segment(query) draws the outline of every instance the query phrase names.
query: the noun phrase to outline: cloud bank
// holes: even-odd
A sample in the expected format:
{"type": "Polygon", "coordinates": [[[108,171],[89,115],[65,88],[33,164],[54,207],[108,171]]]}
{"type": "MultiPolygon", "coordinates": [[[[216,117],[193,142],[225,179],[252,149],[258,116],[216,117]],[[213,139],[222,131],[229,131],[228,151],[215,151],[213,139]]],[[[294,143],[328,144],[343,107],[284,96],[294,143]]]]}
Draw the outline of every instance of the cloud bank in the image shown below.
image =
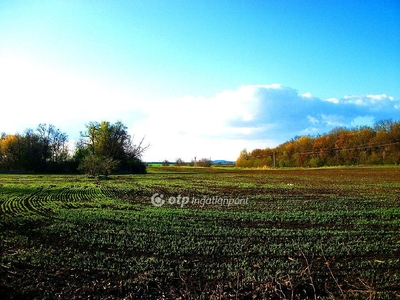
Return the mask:
{"type": "Polygon", "coordinates": [[[400,120],[400,100],[384,94],[348,95],[338,98],[321,99],[312,95],[312,92],[300,94],[296,89],[278,84],[240,86],[237,90],[225,90],[209,98],[189,96],[177,99],[146,100],[128,89],[123,89],[73,74],[59,71],[26,61],[14,56],[0,58],[0,93],[1,105],[0,132],[12,133],[21,132],[27,128],[34,128],[40,123],[51,123],[68,134],[72,142],[79,137],[79,133],[89,121],[122,121],[136,137],[137,143],[142,136],[152,145],[143,158],[148,161],[158,161],[166,159],[173,161],[179,157],[187,161],[194,158],[209,157],[213,159],[224,159],[235,160],[243,148],[248,149],[274,147],[297,135],[326,133],[338,126],[351,127],[361,125],[372,125],[377,121],[390,118],[400,120]]]}
{"type": "Polygon", "coordinates": [[[153,150],[149,150],[149,157],[156,156],[160,151],[165,155],[158,158],[174,159],[180,157],[187,159],[196,156],[218,158],[235,159],[243,148],[253,149],[258,148],[273,147],[297,135],[312,135],[326,133],[336,127],[350,127],[366,125],[372,126],[377,121],[390,118],[395,119],[400,119],[400,101],[384,94],[376,95],[346,95],[339,99],[335,98],[323,99],[314,96],[309,92],[300,95],[296,89],[278,84],[269,85],[247,85],[232,91],[224,91],[211,98],[193,97],[150,103],[142,109],[148,114],[146,119],[141,125],[144,133],[147,128],[147,135],[154,144],[153,150]]]}

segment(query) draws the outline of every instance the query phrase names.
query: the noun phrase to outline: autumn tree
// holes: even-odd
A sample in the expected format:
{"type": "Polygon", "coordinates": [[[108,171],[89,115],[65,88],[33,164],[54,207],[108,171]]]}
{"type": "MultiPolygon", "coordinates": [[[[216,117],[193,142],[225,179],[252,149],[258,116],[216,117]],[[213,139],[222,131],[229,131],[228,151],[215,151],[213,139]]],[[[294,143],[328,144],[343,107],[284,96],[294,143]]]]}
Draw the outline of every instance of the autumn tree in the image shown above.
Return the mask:
{"type": "Polygon", "coordinates": [[[314,137],[308,136],[297,136],[290,140],[272,149],[268,148],[264,149],[255,149],[250,152],[243,150],[236,161],[236,165],[242,167],[257,167],[270,164],[271,153],[277,160],[280,167],[314,167],[336,165],[379,164],[400,164],[400,121],[395,122],[391,120],[384,120],[376,123],[374,127],[362,126],[349,129],[342,127],[334,128],[327,134],[314,137]]]}
{"type": "Polygon", "coordinates": [[[335,154],[334,150],[335,142],[333,138],[329,135],[323,135],[315,138],[313,143],[312,152],[314,161],[314,165],[311,163],[312,164],[310,165],[317,166],[330,165],[331,163],[331,157],[335,154]]]}
{"type": "Polygon", "coordinates": [[[393,163],[397,165],[400,163],[400,122],[396,122],[391,125],[390,134],[390,142],[388,146],[390,157],[393,163]]]}
{"type": "Polygon", "coordinates": [[[308,166],[308,161],[311,156],[313,143],[313,139],[311,137],[307,136],[302,136],[297,139],[294,143],[294,152],[293,157],[295,161],[295,166],[308,166]]]}
{"type": "Polygon", "coordinates": [[[68,146],[67,148],[68,137],[53,125],[40,124],[36,130],[28,129],[22,134],[16,134],[10,135],[2,134],[0,141],[0,170],[8,172],[31,172],[35,173],[42,172],[53,172],[60,169],[59,166],[68,160],[68,146]]]}
{"type": "Polygon", "coordinates": [[[20,146],[20,140],[19,142],[20,136],[16,134],[14,135],[2,135],[2,138],[0,140],[0,169],[7,172],[19,170],[21,166],[22,154],[20,146]]]}
{"type": "Polygon", "coordinates": [[[236,161],[235,165],[238,167],[250,167],[249,161],[250,157],[250,153],[246,150],[248,149],[243,149],[240,154],[237,160],[236,161]]]}

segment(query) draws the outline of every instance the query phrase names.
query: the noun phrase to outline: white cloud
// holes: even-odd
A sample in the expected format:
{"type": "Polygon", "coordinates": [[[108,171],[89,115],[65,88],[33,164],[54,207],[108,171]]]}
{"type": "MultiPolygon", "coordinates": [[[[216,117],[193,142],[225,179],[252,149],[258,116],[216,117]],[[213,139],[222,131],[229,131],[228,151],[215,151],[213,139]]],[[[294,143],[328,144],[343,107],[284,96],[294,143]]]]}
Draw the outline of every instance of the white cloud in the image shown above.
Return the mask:
{"type": "Polygon", "coordinates": [[[299,95],[295,89],[276,84],[272,85],[247,85],[234,90],[224,91],[210,98],[194,97],[189,97],[167,101],[161,101],[156,104],[151,103],[147,111],[149,117],[143,124],[143,132],[147,131],[150,140],[158,141],[155,149],[163,148],[165,155],[185,156],[189,153],[197,153],[197,157],[204,153],[218,153],[230,159],[234,159],[242,148],[253,149],[256,145],[262,147],[273,147],[291,138],[295,135],[325,133],[336,127],[344,126],[349,127],[363,125],[371,125],[376,121],[386,118],[400,117],[400,112],[396,106],[397,101],[391,100],[385,95],[345,96],[341,99],[331,98],[327,101],[312,97],[310,93],[299,95]],[[391,106],[381,104],[390,100],[391,106]],[[156,128],[153,124],[161,124],[156,128]],[[237,143],[243,140],[243,144],[237,143]]]}
{"type": "Polygon", "coordinates": [[[333,103],[338,104],[340,100],[336,98],[332,97],[334,98],[329,98],[325,100],[328,102],[329,102],[333,103]]]}
{"type": "Polygon", "coordinates": [[[347,95],[342,98],[344,99],[338,100],[341,102],[351,104],[361,105],[368,106],[368,105],[373,104],[381,103],[381,104],[393,102],[395,101],[393,97],[392,96],[388,96],[385,94],[369,94],[367,95],[347,95]]]}
{"type": "Polygon", "coordinates": [[[107,120],[111,122],[121,120],[136,137],[136,141],[144,136],[151,146],[144,158],[148,160],[173,160],[179,157],[185,160],[190,160],[195,156],[216,159],[236,159],[242,149],[273,147],[297,135],[323,133],[337,126],[356,126],[375,122],[387,118],[400,119],[400,102],[387,94],[347,95],[340,99],[336,98],[319,99],[308,92],[300,95],[295,89],[278,84],[264,85],[246,85],[234,90],[223,91],[209,98],[189,96],[177,99],[144,100],[139,98],[131,91],[118,89],[84,77],[55,70],[10,55],[0,57],[0,93],[2,116],[0,120],[0,132],[14,133],[29,128],[34,128],[40,123],[52,123],[68,134],[71,139],[78,137],[80,131],[84,130],[84,124],[93,121],[107,120]]]}
{"type": "Polygon", "coordinates": [[[366,98],[371,99],[369,100],[376,101],[374,100],[379,101],[385,99],[386,99],[390,98],[385,94],[377,95],[368,94],[370,95],[366,95],[366,98]]]}
{"type": "Polygon", "coordinates": [[[319,123],[319,120],[316,118],[308,115],[307,117],[311,124],[312,123],[319,123]]]}
{"type": "MultiPolygon", "coordinates": [[[[197,155],[207,157],[207,152],[213,157],[226,157],[233,160],[243,147],[251,145],[265,147],[272,145],[274,141],[266,139],[261,143],[257,140],[257,136],[269,129],[268,124],[251,125],[257,118],[262,99],[257,97],[256,92],[262,86],[243,86],[234,91],[224,91],[210,98],[196,97],[189,96],[184,98],[142,103],[142,109],[148,117],[136,127],[136,130],[145,135],[152,145],[146,156],[157,160],[166,158],[171,159],[181,157],[187,160],[197,155]],[[240,126],[232,125],[236,120],[246,125],[240,126]],[[239,145],[239,140],[248,140],[248,142],[239,145]],[[157,158],[155,153],[162,153],[157,158]]],[[[280,89],[280,85],[267,85],[265,88],[280,89]]]]}
{"type": "Polygon", "coordinates": [[[309,92],[307,92],[301,95],[303,98],[312,98],[312,94],[309,92]]]}
{"type": "Polygon", "coordinates": [[[334,127],[338,127],[345,126],[345,124],[342,117],[337,115],[332,115],[321,114],[320,116],[323,124],[333,128],[334,127]]]}
{"type": "Polygon", "coordinates": [[[374,122],[374,117],[372,116],[359,116],[355,118],[351,121],[351,126],[372,126],[374,122]]]}

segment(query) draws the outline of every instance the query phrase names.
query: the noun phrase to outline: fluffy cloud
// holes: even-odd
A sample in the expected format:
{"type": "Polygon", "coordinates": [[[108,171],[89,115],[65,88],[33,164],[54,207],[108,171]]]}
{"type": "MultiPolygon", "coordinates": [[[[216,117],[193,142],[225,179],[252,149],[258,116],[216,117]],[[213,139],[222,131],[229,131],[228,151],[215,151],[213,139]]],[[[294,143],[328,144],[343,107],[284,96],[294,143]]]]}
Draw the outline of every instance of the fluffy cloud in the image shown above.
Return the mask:
{"type": "MultiPolygon", "coordinates": [[[[135,127],[136,132],[145,136],[152,146],[146,155],[150,160],[175,159],[179,157],[189,160],[196,156],[201,157],[224,158],[234,159],[242,147],[264,147],[275,142],[264,138],[256,138],[269,129],[269,124],[255,124],[259,111],[259,100],[256,95],[257,86],[244,86],[234,91],[226,91],[216,94],[213,98],[193,97],[189,96],[179,99],[146,102],[142,104],[141,109],[146,114],[147,118],[135,127]],[[243,124],[235,125],[238,121],[243,124]],[[251,142],[245,141],[252,138],[251,142]]],[[[270,89],[280,88],[276,85],[264,86],[270,89]]]]}
{"type": "Polygon", "coordinates": [[[234,159],[242,148],[272,147],[297,135],[324,133],[329,131],[335,127],[342,126],[350,127],[361,125],[371,125],[378,120],[390,118],[396,119],[400,118],[399,101],[387,95],[377,95],[345,96],[340,99],[320,99],[313,96],[310,92],[300,95],[295,89],[277,84],[270,85],[253,85],[243,86],[233,91],[226,91],[216,94],[213,98],[192,97],[149,103],[144,109],[149,117],[141,125],[143,132],[147,132],[149,139],[154,142],[154,150],[150,150],[150,156],[156,155],[159,149],[163,149],[165,158],[173,159],[182,156],[186,159],[196,156],[208,156],[234,159]]]}
{"type": "Polygon", "coordinates": [[[399,100],[385,94],[347,95],[340,98],[319,99],[310,92],[299,94],[297,90],[277,84],[263,85],[246,85],[234,90],[223,91],[210,98],[189,96],[177,99],[145,100],[131,91],[99,83],[95,80],[47,68],[11,55],[0,58],[0,93],[1,105],[0,132],[14,133],[29,128],[34,128],[40,123],[51,123],[67,133],[72,141],[77,138],[87,122],[106,120],[113,122],[121,119],[138,139],[144,136],[151,146],[144,158],[148,160],[173,160],[179,157],[187,161],[195,157],[210,157],[214,159],[235,159],[243,148],[253,149],[258,148],[273,147],[297,135],[324,133],[338,126],[346,126],[371,125],[375,122],[386,118],[400,119],[400,104],[399,100]]]}
{"type": "Polygon", "coordinates": [[[259,99],[255,100],[260,104],[258,108],[259,113],[252,124],[262,125],[268,124],[278,132],[278,135],[272,131],[265,132],[276,140],[279,135],[285,140],[294,135],[314,132],[323,133],[329,131],[333,128],[339,126],[344,126],[349,127],[359,125],[372,125],[373,123],[382,119],[392,118],[396,119],[400,117],[399,101],[397,101],[392,97],[385,95],[377,95],[345,96],[340,99],[321,99],[314,97],[309,93],[299,95],[295,89],[288,87],[280,86],[280,89],[272,89],[265,87],[257,87],[257,92],[255,93],[259,99]]]}

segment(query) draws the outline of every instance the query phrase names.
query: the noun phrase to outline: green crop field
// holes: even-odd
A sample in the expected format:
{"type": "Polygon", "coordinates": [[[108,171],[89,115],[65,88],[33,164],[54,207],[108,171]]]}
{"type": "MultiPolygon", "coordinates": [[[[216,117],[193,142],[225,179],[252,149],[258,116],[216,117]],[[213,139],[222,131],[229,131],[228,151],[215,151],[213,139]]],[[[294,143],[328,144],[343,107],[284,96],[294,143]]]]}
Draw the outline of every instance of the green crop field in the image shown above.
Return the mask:
{"type": "Polygon", "coordinates": [[[50,175],[0,175],[0,296],[4,299],[225,299],[400,299],[400,167],[302,169],[242,170],[231,168],[203,168],[152,167],[146,175],[114,175],[108,180],[89,179],[84,176],[50,175]]]}

